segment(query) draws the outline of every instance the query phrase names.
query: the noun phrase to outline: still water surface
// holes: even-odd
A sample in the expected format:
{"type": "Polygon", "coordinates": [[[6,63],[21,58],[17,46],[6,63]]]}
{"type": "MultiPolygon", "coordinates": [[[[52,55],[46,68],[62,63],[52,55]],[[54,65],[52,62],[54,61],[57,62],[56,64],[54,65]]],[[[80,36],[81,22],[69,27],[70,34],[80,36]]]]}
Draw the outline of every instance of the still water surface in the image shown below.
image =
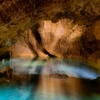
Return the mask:
{"type": "Polygon", "coordinates": [[[32,86],[24,86],[20,87],[16,86],[0,86],[0,100],[100,100],[100,95],[94,94],[93,94],[89,96],[84,96],[82,95],[76,96],[65,94],[67,95],[58,94],[60,95],[56,94],[50,93],[45,93],[37,91],[32,90],[34,91],[32,91],[30,90],[34,87],[32,86]]]}
{"type": "MultiPolygon", "coordinates": [[[[93,68],[89,68],[92,66],[87,66],[81,62],[81,63],[74,62],[74,63],[67,61],[58,60],[42,61],[34,61],[14,59],[12,61],[12,66],[11,66],[14,71],[15,74],[16,72],[19,76],[23,74],[28,74],[28,80],[26,81],[20,80],[19,79],[18,84],[13,83],[9,83],[5,84],[6,83],[0,83],[0,100],[100,100],[100,79],[98,79],[99,75],[99,73],[93,68]],[[58,75],[65,75],[64,79],[62,76],[61,76],[58,75]],[[54,76],[55,72],[57,74],[56,77],[54,76]]],[[[8,65],[8,62],[7,63],[8,65]]]]}

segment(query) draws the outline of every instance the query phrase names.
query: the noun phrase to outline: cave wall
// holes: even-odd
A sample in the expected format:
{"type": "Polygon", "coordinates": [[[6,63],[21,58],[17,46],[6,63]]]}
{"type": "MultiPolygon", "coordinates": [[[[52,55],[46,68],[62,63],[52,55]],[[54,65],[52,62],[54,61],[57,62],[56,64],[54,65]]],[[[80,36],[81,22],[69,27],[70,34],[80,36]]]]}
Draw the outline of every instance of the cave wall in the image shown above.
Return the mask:
{"type": "Polygon", "coordinates": [[[100,20],[97,20],[94,24],[93,26],[94,30],[93,31],[95,32],[93,32],[96,38],[96,39],[100,41],[100,20]]]}
{"type": "Polygon", "coordinates": [[[33,54],[26,43],[25,42],[23,38],[22,37],[16,42],[17,43],[12,46],[11,47],[11,57],[15,58],[13,57],[17,58],[15,57],[20,57],[25,58],[23,57],[30,58],[34,57],[33,54]]]}
{"type": "Polygon", "coordinates": [[[27,55],[34,57],[48,58],[49,55],[42,51],[46,50],[51,54],[57,56],[55,57],[69,58],[73,58],[92,59],[98,59],[100,55],[99,52],[99,45],[98,40],[97,40],[95,35],[94,34],[94,30],[92,33],[92,29],[90,30],[84,25],[79,25],[73,22],[73,20],[67,19],[61,19],[57,22],[53,23],[52,21],[48,20],[42,20],[37,24],[29,29],[27,29],[21,37],[23,40],[17,43],[13,46],[12,47],[12,57],[19,55],[20,58],[23,54],[24,58],[27,55]],[[38,26],[35,31],[33,28],[37,26],[38,24],[38,26]],[[24,45],[24,49],[23,47],[24,45]],[[31,52],[28,52],[29,51],[31,52]],[[18,53],[19,52],[21,53],[18,53]]]}
{"type": "Polygon", "coordinates": [[[14,58],[18,57],[23,58],[31,58],[31,59],[38,56],[38,58],[39,56],[41,60],[42,59],[47,58],[47,55],[43,53],[41,49],[40,50],[41,46],[37,43],[37,41],[34,37],[32,32],[31,29],[27,29],[24,33],[25,34],[21,36],[17,42],[13,45],[12,44],[10,51],[11,49],[11,57],[14,58]]]}
{"type": "MultiPolygon", "coordinates": [[[[69,0],[4,0],[0,1],[0,51],[0,55],[2,55],[9,51],[9,49],[12,45],[14,49],[14,45],[20,45],[22,41],[19,40],[23,38],[24,43],[26,47],[21,47],[25,49],[27,48],[27,52],[31,52],[32,53],[36,56],[42,54],[40,55],[47,56],[47,52],[54,55],[58,57],[77,57],[79,56],[85,58],[92,59],[90,58],[99,59],[100,57],[100,46],[99,48],[100,40],[100,30],[99,32],[100,26],[100,1],[98,0],[69,0]],[[25,31],[29,29],[32,31],[32,35],[28,35],[29,37],[30,38],[26,38],[26,33],[25,31]],[[9,46],[8,40],[10,40],[10,44],[9,46]]],[[[12,53],[12,57],[14,55],[13,51],[12,53]]],[[[16,51],[18,47],[15,47],[16,51]]],[[[18,54],[15,52],[16,56],[18,54]]]]}

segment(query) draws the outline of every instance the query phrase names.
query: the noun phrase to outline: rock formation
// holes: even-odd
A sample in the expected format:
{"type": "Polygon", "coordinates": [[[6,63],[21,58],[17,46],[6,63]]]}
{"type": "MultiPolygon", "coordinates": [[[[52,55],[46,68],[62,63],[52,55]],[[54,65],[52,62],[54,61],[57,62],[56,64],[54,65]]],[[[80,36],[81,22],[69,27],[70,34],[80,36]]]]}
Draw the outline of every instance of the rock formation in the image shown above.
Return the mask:
{"type": "Polygon", "coordinates": [[[1,58],[10,51],[12,51],[12,55],[10,55],[14,57],[17,56],[21,56],[25,54],[33,57],[38,56],[46,58],[46,57],[51,56],[61,57],[68,58],[83,58],[91,60],[92,59],[98,61],[96,62],[100,62],[100,46],[99,48],[100,42],[100,12],[100,1],[98,0],[68,0],[17,0],[0,0],[0,48],[0,52],[1,58]],[[18,52],[19,50],[20,54],[18,52]]]}
{"type": "Polygon", "coordinates": [[[4,78],[2,77],[8,78],[12,78],[12,69],[8,66],[5,67],[0,70],[0,78],[4,78]]]}

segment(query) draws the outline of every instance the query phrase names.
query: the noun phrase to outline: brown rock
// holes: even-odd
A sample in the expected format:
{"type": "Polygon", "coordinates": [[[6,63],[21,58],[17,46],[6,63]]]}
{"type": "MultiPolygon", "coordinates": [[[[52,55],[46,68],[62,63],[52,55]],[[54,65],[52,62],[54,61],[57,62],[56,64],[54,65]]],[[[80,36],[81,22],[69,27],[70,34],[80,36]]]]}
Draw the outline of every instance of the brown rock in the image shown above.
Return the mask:
{"type": "Polygon", "coordinates": [[[12,78],[12,69],[8,66],[5,67],[0,70],[0,76],[3,77],[8,78],[12,78]]]}

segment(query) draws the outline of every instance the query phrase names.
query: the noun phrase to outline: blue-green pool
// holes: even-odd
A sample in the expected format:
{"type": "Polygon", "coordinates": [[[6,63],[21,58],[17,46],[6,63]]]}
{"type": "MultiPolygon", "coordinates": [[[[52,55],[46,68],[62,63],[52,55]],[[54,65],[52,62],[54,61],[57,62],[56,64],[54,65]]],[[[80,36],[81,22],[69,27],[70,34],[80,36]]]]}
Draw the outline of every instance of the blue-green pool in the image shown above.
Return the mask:
{"type": "Polygon", "coordinates": [[[100,95],[92,94],[89,96],[84,96],[80,95],[82,96],[78,95],[80,96],[75,96],[71,95],[71,96],[67,94],[65,95],[60,94],[62,95],[58,94],[60,95],[57,94],[49,93],[44,93],[34,90],[33,86],[29,85],[31,86],[22,85],[24,86],[17,86],[11,85],[7,86],[8,85],[4,86],[0,86],[0,100],[100,100],[100,95]]]}
{"type": "MultiPolygon", "coordinates": [[[[47,62],[41,61],[28,61],[24,60],[14,59],[12,63],[10,64],[12,64],[11,68],[13,69],[15,73],[19,74],[19,76],[22,74],[39,74],[39,77],[37,77],[29,83],[25,82],[20,80],[19,84],[16,84],[12,82],[8,82],[10,81],[8,80],[7,84],[0,82],[0,100],[100,100],[100,84],[99,86],[100,81],[96,80],[100,75],[95,71],[89,67],[85,67],[87,66],[81,63],[68,63],[59,60],[55,61],[54,60],[49,62],[48,60],[47,62]],[[47,78],[47,80],[45,77],[43,78],[40,76],[47,75],[54,73],[54,72],[60,74],[67,74],[69,77],[66,79],[47,78]],[[74,77],[76,78],[73,78],[74,77]]],[[[7,64],[8,65],[9,65],[8,61],[7,64]]]]}

